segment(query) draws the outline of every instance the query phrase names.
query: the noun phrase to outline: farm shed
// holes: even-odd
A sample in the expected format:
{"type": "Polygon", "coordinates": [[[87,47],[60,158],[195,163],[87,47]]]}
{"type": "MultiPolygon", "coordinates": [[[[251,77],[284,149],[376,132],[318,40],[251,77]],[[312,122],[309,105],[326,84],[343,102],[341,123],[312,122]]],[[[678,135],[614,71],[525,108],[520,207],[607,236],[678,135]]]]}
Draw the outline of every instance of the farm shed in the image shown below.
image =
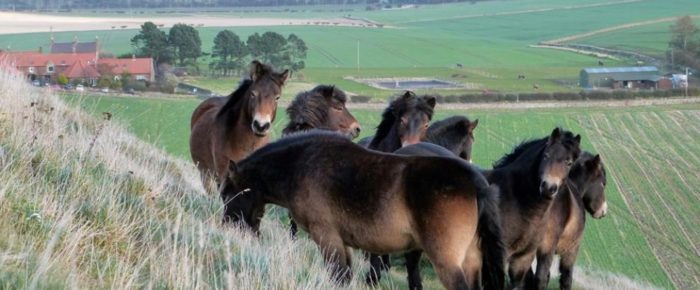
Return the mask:
{"type": "Polygon", "coordinates": [[[642,67],[629,67],[585,68],[580,71],[580,87],[592,89],[599,88],[605,88],[618,89],[623,88],[630,89],[634,88],[647,89],[653,89],[657,88],[658,82],[662,78],[658,69],[653,66],[646,66],[642,67]]]}

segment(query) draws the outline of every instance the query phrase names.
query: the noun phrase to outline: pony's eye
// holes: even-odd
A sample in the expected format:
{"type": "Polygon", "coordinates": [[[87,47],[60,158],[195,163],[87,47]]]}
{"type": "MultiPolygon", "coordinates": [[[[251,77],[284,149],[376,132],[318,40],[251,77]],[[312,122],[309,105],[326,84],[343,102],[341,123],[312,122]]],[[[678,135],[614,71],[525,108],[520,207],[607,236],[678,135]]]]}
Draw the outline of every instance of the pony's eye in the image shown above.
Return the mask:
{"type": "Polygon", "coordinates": [[[546,159],[550,158],[549,157],[549,153],[544,153],[543,157],[546,159]]]}
{"type": "Polygon", "coordinates": [[[279,100],[281,96],[277,96],[275,99],[275,100],[279,100]]]}
{"type": "Polygon", "coordinates": [[[570,167],[573,163],[571,159],[567,159],[566,161],[566,165],[570,167]]]}

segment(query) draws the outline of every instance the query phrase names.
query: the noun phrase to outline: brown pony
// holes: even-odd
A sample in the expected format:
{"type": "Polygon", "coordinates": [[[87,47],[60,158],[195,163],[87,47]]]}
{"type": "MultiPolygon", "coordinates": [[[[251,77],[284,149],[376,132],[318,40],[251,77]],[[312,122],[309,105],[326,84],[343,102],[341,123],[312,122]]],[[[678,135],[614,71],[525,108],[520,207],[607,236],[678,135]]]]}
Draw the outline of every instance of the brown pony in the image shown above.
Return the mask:
{"type": "MultiPolygon", "coordinates": [[[[380,123],[377,127],[376,133],[367,146],[367,148],[383,152],[393,152],[401,147],[417,143],[425,138],[428,127],[433,115],[433,111],[436,104],[436,98],[431,96],[423,96],[419,97],[410,91],[406,91],[403,95],[392,101],[382,114],[382,119],[380,123]]],[[[370,254],[370,271],[367,276],[367,284],[375,284],[381,277],[381,271],[390,268],[389,255],[380,256],[370,254]]]]}
{"type": "Polygon", "coordinates": [[[526,142],[516,147],[512,153],[506,155],[494,165],[494,169],[484,173],[491,184],[498,186],[500,193],[500,200],[499,205],[504,241],[508,249],[508,257],[510,282],[512,288],[523,288],[525,280],[545,232],[549,209],[561,187],[565,186],[568,175],[571,167],[580,154],[580,135],[575,136],[569,132],[556,127],[548,137],[526,142]]]}
{"type": "Polygon", "coordinates": [[[560,267],[560,289],[566,290],[571,289],[573,268],[583,236],[585,224],[585,211],[589,212],[593,218],[600,219],[607,214],[607,203],[604,192],[606,184],[606,173],[599,155],[594,155],[584,151],[570,170],[566,186],[561,188],[551,208],[546,224],[546,232],[537,251],[537,270],[534,281],[534,285],[528,285],[528,288],[546,289],[548,283],[551,264],[555,253],[561,256],[560,267]]]}
{"type": "Polygon", "coordinates": [[[225,205],[224,222],[240,222],[257,230],[265,204],[272,203],[289,209],[292,216],[318,245],[335,279],[344,284],[351,276],[350,247],[381,254],[418,250],[423,250],[434,266],[442,284],[449,289],[468,289],[479,286],[478,272],[482,272],[485,286],[494,289],[502,288],[504,279],[503,259],[494,258],[482,266],[480,252],[504,254],[498,229],[499,220],[496,212],[482,213],[490,216],[485,226],[480,212],[489,209],[479,207],[479,200],[496,194],[479,170],[462,160],[450,158],[402,156],[369,150],[351,142],[347,137],[332,132],[312,131],[307,133],[295,134],[263,147],[238,163],[231,162],[228,175],[221,187],[221,195],[225,205]],[[479,237],[493,237],[478,244],[479,237]]]}
{"type": "MultiPolygon", "coordinates": [[[[294,100],[289,106],[286,111],[289,117],[289,122],[283,131],[283,135],[315,129],[321,129],[333,131],[350,136],[354,138],[359,135],[361,128],[354,116],[347,110],[346,105],[347,98],[344,92],[334,86],[324,85],[319,85],[310,91],[302,92],[298,94],[294,100]]],[[[298,229],[296,224],[290,216],[290,233],[292,237],[296,237],[298,229]]]]}
{"type": "Polygon", "coordinates": [[[268,134],[276,115],[277,101],[281,94],[281,89],[288,77],[288,70],[281,73],[274,72],[272,68],[257,61],[252,61],[251,66],[250,79],[243,82],[236,91],[226,97],[216,97],[207,99],[198,106],[193,113],[191,120],[190,150],[192,158],[200,172],[205,188],[212,190],[213,185],[212,181],[217,182],[226,174],[227,165],[229,160],[241,160],[258,148],[268,143],[268,134]]]}
{"type": "Polygon", "coordinates": [[[346,105],[347,98],[344,92],[334,86],[320,85],[309,91],[299,93],[294,100],[289,106],[286,111],[289,117],[289,124],[283,129],[283,134],[287,134],[314,129],[321,129],[333,131],[348,135],[354,138],[358,136],[361,130],[361,127],[353,115],[347,110],[346,105]]]}

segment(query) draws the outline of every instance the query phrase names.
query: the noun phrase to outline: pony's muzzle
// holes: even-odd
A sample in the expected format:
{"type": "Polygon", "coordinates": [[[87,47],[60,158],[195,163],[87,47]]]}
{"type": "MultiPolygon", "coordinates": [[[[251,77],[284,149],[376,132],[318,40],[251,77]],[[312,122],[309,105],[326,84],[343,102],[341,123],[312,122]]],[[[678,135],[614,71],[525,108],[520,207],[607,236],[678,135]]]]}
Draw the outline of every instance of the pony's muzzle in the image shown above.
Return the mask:
{"type": "Polygon", "coordinates": [[[254,119],[252,125],[252,131],[258,135],[266,135],[271,127],[271,123],[268,121],[259,121],[258,119],[254,119]]]}
{"type": "Polygon", "coordinates": [[[351,125],[351,134],[352,138],[354,138],[358,137],[361,131],[361,125],[360,127],[359,123],[356,122],[351,125]]]}
{"type": "Polygon", "coordinates": [[[604,217],[605,216],[606,216],[608,209],[607,201],[605,202],[604,202],[600,209],[597,210],[593,215],[594,218],[599,219],[604,217]]]}
{"type": "Polygon", "coordinates": [[[556,195],[559,189],[559,185],[557,184],[551,184],[546,181],[542,181],[540,185],[540,193],[543,195],[548,197],[552,197],[556,195]]]}

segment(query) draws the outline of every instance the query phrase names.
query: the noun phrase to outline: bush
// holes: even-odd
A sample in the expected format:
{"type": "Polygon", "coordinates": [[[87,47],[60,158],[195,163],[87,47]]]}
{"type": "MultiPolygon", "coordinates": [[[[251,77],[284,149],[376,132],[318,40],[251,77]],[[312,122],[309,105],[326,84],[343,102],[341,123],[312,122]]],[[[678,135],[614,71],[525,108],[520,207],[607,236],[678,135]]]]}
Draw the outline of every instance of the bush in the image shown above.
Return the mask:
{"type": "Polygon", "coordinates": [[[63,86],[69,83],[69,80],[67,76],[63,74],[59,74],[59,76],[57,78],[57,83],[62,86],[63,86]]]}

